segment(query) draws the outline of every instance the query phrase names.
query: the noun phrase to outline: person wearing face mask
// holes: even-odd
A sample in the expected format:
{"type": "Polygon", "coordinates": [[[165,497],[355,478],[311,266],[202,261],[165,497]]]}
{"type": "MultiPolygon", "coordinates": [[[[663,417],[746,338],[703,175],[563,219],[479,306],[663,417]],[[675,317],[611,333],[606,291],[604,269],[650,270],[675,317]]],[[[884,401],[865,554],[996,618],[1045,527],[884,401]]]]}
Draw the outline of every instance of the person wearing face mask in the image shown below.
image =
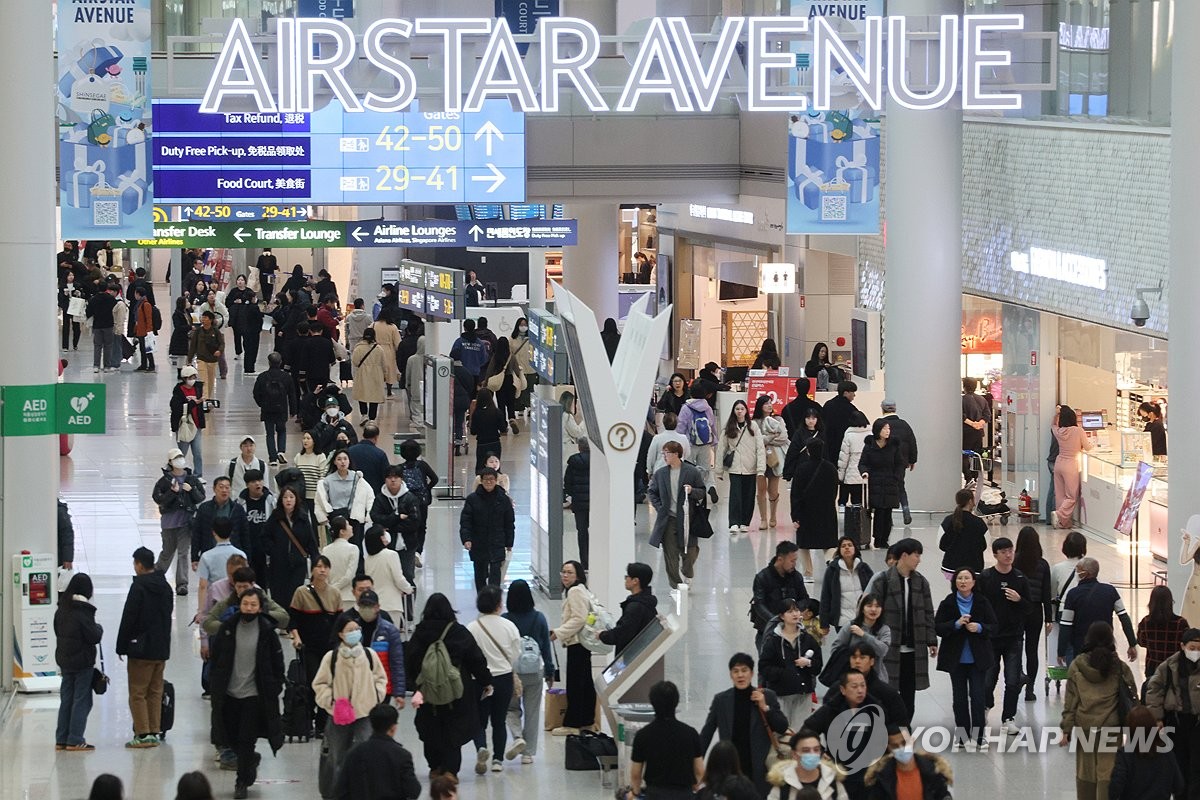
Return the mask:
{"type": "Polygon", "coordinates": [[[183,452],[175,447],[167,453],[167,465],[152,492],[152,498],[160,513],[160,522],[163,547],[155,566],[156,570],[164,572],[169,568],[172,560],[176,560],[176,593],[184,597],[188,592],[192,525],[198,505],[204,500],[204,490],[200,482],[187,467],[183,452]]]}
{"type": "Polygon", "coordinates": [[[819,734],[812,730],[802,728],[793,735],[790,743],[793,761],[780,761],[768,774],[767,781],[772,787],[767,800],[786,800],[797,797],[802,790],[810,789],[817,792],[821,800],[847,800],[848,796],[840,775],[833,761],[824,755],[819,734]]]}
{"type": "Polygon", "coordinates": [[[358,437],[353,424],[342,411],[338,397],[330,395],[326,398],[323,404],[323,413],[321,417],[311,430],[317,453],[330,453],[341,447],[348,447],[358,442],[358,437]],[[339,435],[344,435],[348,443],[339,446],[338,441],[339,435]]]}
{"type": "Polygon", "coordinates": [[[282,649],[272,620],[262,613],[266,598],[261,589],[251,587],[241,594],[239,601],[240,613],[224,622],[216,634],[210,638],[211,657],[210,682],[212,694],[223,697],[221,708],[226,740],[233,748],[237,757],[237,775],[233,798],[248,798],[248,787],[255,782],[261,757],[255,750],[256,739],[266,738],[275,753],[283,746],[283,734],[278,702],[284,680],[282,649]]]}
{"type": "Polygon", "coordinates": [[[518,395],[516,401],[517,412],[528,416],[533,388],[538,382],[538,377],[533,365],[533,344],[529,337],[528,321],[523,317],[517,320],[511,340],[512,358],[517,365],[525,381],[525,387],[518,395]]]}
{"type": "Polygon", "coordinates": [[[1184,632],[1180,648],[1157,667],[1147,686],[1145,704],[1157,721],[1172,728],[1173,751],[1182,774],[1190,787],[1200,786],[1200,729],[1196,726],[1200,718],[1200,636],[1200,629],[1192,628],[1184,632]]]}
{"type": "Polygon", "coordinates": [[[322,798],[332,800],[338,777],[337,772],[350,748],[367,740],[371,735],[369,712],[386,697],[388,678],[380,658],[363,645],[363,631],[356,620],[344,615],[336,623],[337,647],[324,655],[312,684],[317,705],[330,715],[326,725],[319,769],[319,787],[322,798]]]}
{"type": "MultiPolygon", "coordinates": [[[[338,616],[331,630],[336,630],[343,618],[354,619],[362,630],[364,646],[369,648],[383,661],[388,678],[388,695],[398,708],[404,708],[407,682],[404,663],[404,643],[399,623],[393,623],[389,613],[381,609],[379,596],[373,588],[366,588],[358,592],[353,606],[338,616]]],[[[357,581],[366,581],[366,585],[373,587],[375,582],[368,576],[358,576],[357,581]]],[[[330,647],[337,647],[336,635],[331,635],[330,647]]]]}
{"type": "Polygon", "coordinates": [[[947,761],[939,755],[915,751],[913,743],[902,734],[896,733],[888,737],[888,754],[876,762],[867,769],[864,781],[867,788],[867,800],[946,800],[951,797],[949,787],[953,782],[953,773],[947,761]]]}
{"type": "Polygon", "coordinates": [[[186,455],[190,449],[193,457],[196,478],[203,478],[203,459],[201,445],[201,433],[206,427],[206,418],[204,398],[206,384],[197,380],[197,369],[191,366],[184,366],[180,371],[180,380],[173,389],[169,404],[170,414],[170,427],[182,456],[186,455]],[[189,419],[185,421],[185,411],[189,419]]]}

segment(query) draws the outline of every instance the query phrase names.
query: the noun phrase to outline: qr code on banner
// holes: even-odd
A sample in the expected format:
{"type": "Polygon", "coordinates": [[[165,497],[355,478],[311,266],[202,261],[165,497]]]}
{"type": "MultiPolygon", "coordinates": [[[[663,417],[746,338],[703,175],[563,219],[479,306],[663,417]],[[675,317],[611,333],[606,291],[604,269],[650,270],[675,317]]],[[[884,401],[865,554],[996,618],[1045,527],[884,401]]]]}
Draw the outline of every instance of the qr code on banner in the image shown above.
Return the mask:
{"type": "Polygon", "coordinates": [[[121,223],[120,201],[115,199],[113,200],[93,200],[93,225],[97,227],[118,227],[121,223]]]}
{"type": "Polygon", "coordinates": [[[844,195],[837,195],[833,196],[823,196],[821,199],[821,212],[820,217],[822,221],[846,221],[848,212],[848,198],[844,195]]]}

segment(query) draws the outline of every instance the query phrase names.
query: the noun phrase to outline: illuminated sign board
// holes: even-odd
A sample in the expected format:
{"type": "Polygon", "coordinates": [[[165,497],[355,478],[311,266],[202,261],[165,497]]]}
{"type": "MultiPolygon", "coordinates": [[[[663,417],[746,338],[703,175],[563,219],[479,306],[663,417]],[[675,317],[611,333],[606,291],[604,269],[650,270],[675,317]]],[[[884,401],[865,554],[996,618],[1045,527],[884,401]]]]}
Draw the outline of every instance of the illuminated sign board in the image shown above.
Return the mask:
{"type": "Polygon", "coordinates": [[[565,384],[570,383],[568,357],[565,338],[562,333],[562,321],[553,314],[531,307],[528,311],[529,336],[533,349],[532,364],[536,373],[551,384],[565,384]]]}
{"type": "Polygon", "coordinates": [[[465,271],[405,260],[400,265],[396,273],[397,297],[400,306],[430,319],[449,320],[464,318],[465,305],[463,296],[465,287],[465,271]]]}
{"type": "Polygon", "coordinates": [[[1089,288],[1104,290],[1107,285],[1107,265],[1105,260],[1071,253],[1066,253],[1039,247],[1031,247],[1028,253],[1014,251],[1010,256],[1010,266],[1014,272],[1060,281],[1089,288]]]}
{"type": "Polygon", "coordinates": [[[151,143],[156,201],[214,206],[260,203],[291,207],[297,204],[438,204],[525,200],[525,119],[504,100],[488,100],[481,111],[466,113],[422,112],[415,101],[405,113],[348,113],[337,100],[314,112],[252,112],[202,113],[197,100],[163,100],[154,102],[153,115],[156,134],[151,143]]]}
{"type": "Polygon", "coordinates": [[[825,17],[723,17],[706,42],[697,42],[683,17],[652,17],[633,57],[615,107],[608,104],[591,72],[600,54],[600,33],[588,20],[565,17],[542,17],[531,40],[539,44],[529,70],[506,18],[378,18],[357,38],[350,26],[336,19],[280,18],[267,62],[241,19],[234,18],[206,87],[200,110],[207,114],[235,111],[228,101],[248,101],[262,114],[307,114],[315,111],[318,83],[350,114],[405,112],[415,99],[419,80],[402,52],[415,38],[441,47],[429,59],[442,66],[441,110],[449,114],[482,112],[490,99],[511,102],[524,113],[558,113],[564,85],[570,85],[591,112],[633,112],[646,94],[666,100],[677,112],[711,112],[720,93],[731,86],[744,93],[746,111],[830,109],[836,85],[850,84],[872,110],[882,110],[885,94],[903,108],[935,109],[960,100],[963,111],[1020,109],[1021,95],[987,90],[983,77],[1012,66],[1012,52],[985,47],[984,35],[1024,31],[1023,14],[941,16],[938,39],[953,44],[938,49],[937,64],[913,64],[911,71],[940,76],[930,90],[911,87],[908,19],[902,16],[867,16],[861,41],[846,40],[825,17]],[[777,48],[779,41],[811,41],[812,97],[787,84],[796,67],[795,53],[777,48]],[[360,95],[351,88],[345,72],[362,64],[376,72],[361,83],[373,87],[360,95]],[[278,78],[272,90],[268,73],[278,78]]]}

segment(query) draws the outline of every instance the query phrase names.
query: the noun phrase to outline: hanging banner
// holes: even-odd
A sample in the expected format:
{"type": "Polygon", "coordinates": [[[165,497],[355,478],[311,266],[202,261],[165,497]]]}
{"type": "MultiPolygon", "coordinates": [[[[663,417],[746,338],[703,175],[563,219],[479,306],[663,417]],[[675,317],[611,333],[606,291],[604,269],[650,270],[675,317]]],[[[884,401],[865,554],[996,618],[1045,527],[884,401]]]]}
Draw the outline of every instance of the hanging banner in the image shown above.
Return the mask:
{"type": "MultiPolygon", "coordinates": [[[[788,117],[787,194],[787,234],[831,234],[868,235],[880,232],[880,122],[840,66],[833,60],[829,103],[830,111],[795,112],[788,117]]],[[[884,0],[791,0],[791,16],[810,20],[821,18],[846,39],[848,47],[861,64],[863,57],[854,37],[865,33],[867,17],[884,15],[884,0]]],[[[814,72],[826,72],[825,65],[816,65],[812,39],[794,41],[792,46],[796,61],[793,85],[811,88],[814,72]]]]}
{"type": "Polygon", "coordinates": [[[59,7],[57,40],[58,54],[57,109],[60,143],[60,202],[63,238],[110,240],[144,238],[153,235],[153,205],[150,148],[151,119],[150,108],[151,19],[150,0],[126,0],[119,4],[98,0],[79,0],[59,7]]]}

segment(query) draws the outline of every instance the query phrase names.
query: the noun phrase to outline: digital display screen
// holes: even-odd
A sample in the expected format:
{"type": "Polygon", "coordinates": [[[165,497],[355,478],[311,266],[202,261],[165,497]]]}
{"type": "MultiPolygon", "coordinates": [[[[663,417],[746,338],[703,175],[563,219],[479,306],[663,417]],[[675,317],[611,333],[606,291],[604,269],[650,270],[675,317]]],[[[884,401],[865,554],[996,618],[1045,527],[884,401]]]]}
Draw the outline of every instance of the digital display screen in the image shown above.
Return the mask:
{"type": "Polygon", "coordinates": [[[1105,426],[1104,416],[1103,412],[1083,412],[1081,416],[1081,427],[1086,431],[1102,430],[1105,426]]]}
{"type": "Polygon", "coordinates": [[[459,319],[465,310],[464,296],[465,284],[465,272],[458,270],[405,260],[397,270],[397,298],[399,306],[432,319],[446,320],[459,319]]]}
{"type": "Polygon", "coordinates": [[[645,627],[630,643],[605,669],[602,674],[606,683],[611,684],[655,641],[664,630],[664,626],[659,618],[655,618],[652,622],[645,627]]]}
{"type": "Polygon", "coordinates": [[[314,113],[199,112],[199,100],[155,100],[153,110],[152,158],[156,201],[187,203],[440,204],[523,201],[525,194],[525,118],[505,100],[486,100],[482,112],[422,113],[416,101],[405,111],[347,113],[336,99],[314,113]]]}

